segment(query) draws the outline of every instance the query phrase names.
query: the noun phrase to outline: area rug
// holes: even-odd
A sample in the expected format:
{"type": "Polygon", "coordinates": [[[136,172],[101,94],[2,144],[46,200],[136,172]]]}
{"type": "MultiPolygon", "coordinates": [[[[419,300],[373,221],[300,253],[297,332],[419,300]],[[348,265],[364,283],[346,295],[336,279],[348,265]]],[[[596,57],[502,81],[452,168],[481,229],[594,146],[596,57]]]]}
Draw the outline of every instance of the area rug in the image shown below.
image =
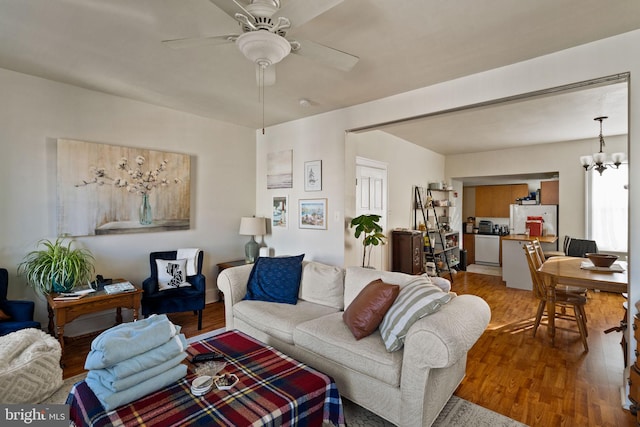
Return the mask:
{"type": "Polygon", "coordinates": [[[468,272],[482,274],[497,276],[502,276],[502,271],[501,267],[495,266],[491,266],[476,264],[471,264],[466,267],[466,271],[468,272]]]}
{"type": "MultiPolygon", "coordinates": [[[[521,427],[526,425],[460,398],[452,396],[432,426],[445,427],[521,427]]],[[[345,418],[348,427],[390,427],[394,425],[350,401],[343,398],[345,418]]],[[[65,379],[61,388],[46,400],[40,403],[47,404],[64,404],[73,385],[85,378],[86,373],[65,379]]]]}

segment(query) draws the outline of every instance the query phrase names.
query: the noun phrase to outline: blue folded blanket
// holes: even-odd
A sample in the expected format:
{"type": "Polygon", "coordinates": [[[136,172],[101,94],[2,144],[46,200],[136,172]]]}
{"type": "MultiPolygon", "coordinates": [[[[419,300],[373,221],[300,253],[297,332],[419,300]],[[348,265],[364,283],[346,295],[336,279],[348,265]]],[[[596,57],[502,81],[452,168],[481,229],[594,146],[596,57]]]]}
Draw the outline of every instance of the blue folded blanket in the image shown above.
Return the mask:
{"type": "Polygon", "coordinates": [[[161,375],[156,376],[125,390],[118,392],[114,392],[106,388],[98,381],[92,378],[87,377],[85,381],[94,393],[103,406],[106,411],[109,411],[138,399],[151,393],[161,389],[173,383],[186,376],[187,368],[185,364],[180,364],[161,375]]]}
{"type": "Polygon", "coordinates": [[[112,366],[117,363],[148,351],[167,342],[179,332],[180,328],[169,321],[168,317],[164,315],[153,315],[146,319],[134,322],[121,324],[107,330],[94,339],[91,346],[92,349],[87,357],[85,364],[85,369],[102,369],[112,366]]]}
{"type": "MultiPolygon", "coordinates": [[[[113,379],[120,379],[125,378],[158,365],[184,352],[187,348],[188,344],[184,334],[178,334],[162,345],[144,353],[119,362],[112,366],[96,370],[103,371],[113,379]]],[[[92,369],[87,367],[85,363],[85,369],[92,369]]]]}
{"type": "MultiPolygon", "coordinates": [[[[138,372],[132,375],[122,378],[116,378],[105,369],[95,370],[90,370],[86,377],[96,381],[106,388],[114,392],[118,392],[123,391],[158,375],[162,375],[183,361],[188,355],[184,352],[164,362],[150,368],[138,372]]],[[[127,363],[125,361],[119,363],[127,363]]]]}

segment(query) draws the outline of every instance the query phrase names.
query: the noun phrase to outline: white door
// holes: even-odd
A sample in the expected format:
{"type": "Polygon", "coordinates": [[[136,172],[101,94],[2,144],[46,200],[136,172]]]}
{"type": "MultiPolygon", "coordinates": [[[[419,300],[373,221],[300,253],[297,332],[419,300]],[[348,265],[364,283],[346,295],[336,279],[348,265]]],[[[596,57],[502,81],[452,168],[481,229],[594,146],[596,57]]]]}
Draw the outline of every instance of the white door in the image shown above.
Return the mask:
{"type": "MultiPolygon", "coordinates": [[[[389,235],[386,230],[387,202],[387,173],[386,164],[377,162],[362,158],[358,158],[356,168],[356,216],[367,214],[375,214],[381,216],[380,224],[385,235],[389,235]]],[[[384,246],[373,247],[371,254],[370,266],[380,270],[386,270],[387,266],[385,261],[387,252],[384,246]]],[[[358,247],[358,258],[361,262],[363,254],[362,236],[361,235],[358,247]]]]}

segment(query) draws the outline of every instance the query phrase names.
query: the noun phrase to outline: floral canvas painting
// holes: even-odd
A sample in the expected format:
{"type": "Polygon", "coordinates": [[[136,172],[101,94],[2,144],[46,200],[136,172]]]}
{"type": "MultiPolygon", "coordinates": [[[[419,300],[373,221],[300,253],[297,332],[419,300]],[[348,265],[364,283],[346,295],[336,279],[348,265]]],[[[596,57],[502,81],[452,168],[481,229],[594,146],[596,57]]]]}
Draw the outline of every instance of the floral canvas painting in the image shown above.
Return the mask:
{"type": "Polygon", "coordinates": [[[75,236],[165,231],[189,229],[190,224],[190,155],[72,140],[58,139],[57,144],[57,203],[58,235],[75,236]]]}

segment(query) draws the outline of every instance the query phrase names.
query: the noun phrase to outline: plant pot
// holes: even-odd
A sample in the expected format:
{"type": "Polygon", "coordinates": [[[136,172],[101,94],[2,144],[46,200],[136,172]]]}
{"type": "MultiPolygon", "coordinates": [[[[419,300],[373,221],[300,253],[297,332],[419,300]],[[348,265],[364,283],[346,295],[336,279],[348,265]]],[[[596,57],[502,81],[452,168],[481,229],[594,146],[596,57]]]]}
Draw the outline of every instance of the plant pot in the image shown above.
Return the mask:
{"type": "Polygon", "coordinates": [[[74,287],[75,280],[71,279],[69,279],[63,284],[59,284],[56,280],[52,280],[52,291],[58,293],[67,292],[71,291],[74,287]]]}

